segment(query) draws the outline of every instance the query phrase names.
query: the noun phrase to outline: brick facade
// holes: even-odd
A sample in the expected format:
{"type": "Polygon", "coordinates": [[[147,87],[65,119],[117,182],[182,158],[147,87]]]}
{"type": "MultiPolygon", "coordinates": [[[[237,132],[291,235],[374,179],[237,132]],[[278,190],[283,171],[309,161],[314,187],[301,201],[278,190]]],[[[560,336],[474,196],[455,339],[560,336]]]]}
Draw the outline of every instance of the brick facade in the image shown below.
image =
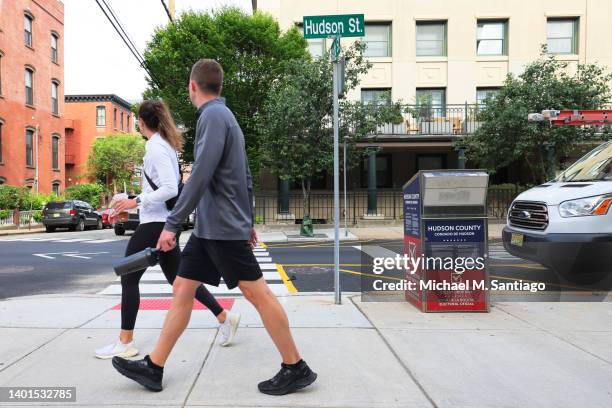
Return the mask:
{"type": "Polygon", "coordinates": [[[0,0],[0,114],[1,134],[0,145],[1,153],[0,174],[0,183],[27,186],[42,193],[50,193],[55,186],[61,193],[65,188],[64,154],[65,149],[64,122],[64,61],[63,44],[64,22],[64,4],[58,0],[0,0]],[[26,104],[26,69],[31,69],[33,82],[32,103],[26,104]],[[32,131],[32,163],[28,165],[26,159],[26,134],[28,130],[32,131]],[[57,89],[56,105],[57,113],[52,112],[52,83],[56,83],[57,89]],[[59,138],[57,162],[53,163],[53,138],[59,138]],[[26,15],[31,23],[31,45],[26,43],[29,36],[26,32],[26,15]],[[52,50],[52,36],[56,38],[56,51],[52,50]],[[39,171],[38,187],[35,179],[37,164],[39,171]]]}
{"type": "Polygon", "coordinates": [[[65,154],[66,182],[67,186],[79,183],[86,183],[92,181],[87,176],[87,161],[93,144],[96,139],[109,134],[126,133],[135,133],[135,117],[130,108],[130,104],[118,96],[111,94],[103,95],[66,95],[65,100],[66,124],[66,149],[65,154]],[[102,108],[105,113],[103,122],[98,123],[98,107],[102,108]]]}

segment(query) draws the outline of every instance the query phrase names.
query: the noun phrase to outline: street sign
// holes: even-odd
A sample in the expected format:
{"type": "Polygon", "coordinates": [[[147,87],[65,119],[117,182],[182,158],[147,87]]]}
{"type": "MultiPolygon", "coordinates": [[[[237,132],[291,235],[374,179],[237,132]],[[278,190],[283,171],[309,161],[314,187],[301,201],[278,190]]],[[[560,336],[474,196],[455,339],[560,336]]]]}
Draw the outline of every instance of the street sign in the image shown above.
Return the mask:
{"type": "Polygon", "coordinates": [[[365,34],[364,14],[344,14],[342,15],[306,16],[303,17],[303,24],[304,36],[306,39],[336,37],[334,36],[345,37],[363,37],[365,34]]]}
{"type": "Polygon", "coordinates": [[[339,246],[340,235],[339,228],[339,202],[339,117],[339,95],[344,92],[344,79],[345,61],[339,58],[341,52],[340,37],[365,37],[365,20],[363,14],[345,14],[343,15],[303,16],[303,30],[305,39],[326,38],[334,38],[331,49],[331,59],[333,63],[333,110],[334,184],[334,208],[333,212],[334,228],[334,295],[336,304],[341,304],[339,246]]]}

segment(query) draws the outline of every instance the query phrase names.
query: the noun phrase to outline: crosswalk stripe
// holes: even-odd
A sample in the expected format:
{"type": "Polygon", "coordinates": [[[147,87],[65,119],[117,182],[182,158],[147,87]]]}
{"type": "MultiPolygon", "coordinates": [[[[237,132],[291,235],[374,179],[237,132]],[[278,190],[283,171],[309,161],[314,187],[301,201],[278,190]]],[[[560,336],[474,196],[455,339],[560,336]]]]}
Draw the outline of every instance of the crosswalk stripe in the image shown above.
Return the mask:
{"type": "Polygon", "coordinates": [[[254,254],[256,258],[265,257],[269,257],[269,252],[254,252],[254,254]]]}

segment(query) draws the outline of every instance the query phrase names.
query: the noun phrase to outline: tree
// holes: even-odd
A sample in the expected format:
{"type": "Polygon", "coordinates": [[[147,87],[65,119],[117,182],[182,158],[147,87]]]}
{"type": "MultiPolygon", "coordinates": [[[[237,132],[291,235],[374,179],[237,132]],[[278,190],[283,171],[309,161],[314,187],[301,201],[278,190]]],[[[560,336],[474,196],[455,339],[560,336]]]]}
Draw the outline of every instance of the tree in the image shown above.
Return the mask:
{"type": "Polygon", "coordinates": [[[249,160],[253,174],[257,174],[259,167],[258,150],[259,142],[255,117],[265,100],[271,84],[283,74],[285,61],[303,57],[306,53],[306,42],[295,27],[281,34],[278,23],[269,15],[256,11],[252,16],[236,8],[224,8],[210,14],[191,12],[184,13],[171,24],[156,30],[144,53],[144,60],[154,76],[149,82],[149,89],[144,93],[145,98],[161,98],[168,104],[177,122],[186,128],[186,142],[183,160],[193,161],[193,144],[196,121],[195,109],[190,103],[187,87],[191,66],[201,58],[216,59],[223,67],[225,73],[223,93],[227,104],[233,111],[244,133],[249,160]]]}
{"type": "Polygon", "coordinates": [[[100,206],[100,200],[101,196],[104,192],[104,186],[98,183],[91,183],[89,184],[84,184],[74,185],[66,188],[65,192],[65,196],[67,199],[80,200],[89,203],[92,207],[97,208],[100,206]]]}
{"type": "MultiPolygon", "coordinates": [[[[281,179],[300,181],[302,186],[304,214],[308,215],[308,205],[311,181],[313,177],[325,170],[331,169],[333,165],[333,116],[332,65],[327,56],[313,61],[308,58],[287,62],[287,72],[273,84],[258,120],[261,128],[261,139],[260,152],[262,164],[281,179]]],[[[377,133],[380,125],[392,122],[396,123],[402,120],[400,103],[382,103],[367,105],[346,99],[346,93],[357,86],[361,77],[373,66],[363,56],[365,45],[359,41],[342,53],[346,60],[345,88],[340,98],[339,112],[340,122],[340,141],[346,141],[350,159],[358,156],[355,144],[366,137],[377,133]]],[[[350,166],[355,160],[348,160],[350,166]]]]}
{"type": "MultiPolygon", "coordinates": [[[[593,127],[552,127],[547,123],[528,123],[527,114],[535,112],[540,112],[545,109],[600,109],[611,97],[609,84],[612,79],[612,75],[596,64],[578,64],[573,71],[567,62],[557,60],[553,55],[548,55],[544,46],[540,58],[526,66],[523,72],[517,76],[509,74],[498,94],[487,99],[483,107],[476,114],[476,120],[483,123],[473,135],[465,137],[457,142],[457,147],[465,148],[467,158],[492,172],[520,160],[527,165],[534,183],[540,183],[546,180],[550,163],[546,163],[549,149],[553,149],[556,162],[583,141],[602,135],[601,130],[593,127]]],[[[604,137],[608,132],[607,126],[603,131],[604,137]]]]}
{"type": "Polygon", "coordinates": [[[105,137],[99,138],[94,142],[88,161],[89,175],[99,181],[103,181],[108,186],[108,182],[112,182],[113,192],[123,189],[124,184],[128,184],[132,188],[132,180],[135,168],[142,164],[144,153],[144,141],[141,137],[133,135],[117,134],[112,134],[105,137]]]}

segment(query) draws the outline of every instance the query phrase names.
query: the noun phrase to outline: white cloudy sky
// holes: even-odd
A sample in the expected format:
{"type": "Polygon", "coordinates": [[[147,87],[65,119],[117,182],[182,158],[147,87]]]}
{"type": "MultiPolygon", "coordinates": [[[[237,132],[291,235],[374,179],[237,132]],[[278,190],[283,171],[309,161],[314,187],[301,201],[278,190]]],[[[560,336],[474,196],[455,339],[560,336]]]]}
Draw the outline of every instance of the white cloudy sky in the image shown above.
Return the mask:
{"type": "MultiPolygon", "coordinates": [[[[130,101],[139,100],[146,85],[144,77],[145,73],[139,66],[135,58],[124,44],[94,0],[63,0],[65,7],[64,47],[65,57],[65,94],[83,94],[114,93],[130,101]]],[[[107,0],[141,54],[155,27],[168,24],[168,18],[160,0],[107,0]]],[[[248,12],[252,11],[251,0],[175,0],[176,14],[189,9],[206,11],[226,5],[237,6],[248,12]]]]}

